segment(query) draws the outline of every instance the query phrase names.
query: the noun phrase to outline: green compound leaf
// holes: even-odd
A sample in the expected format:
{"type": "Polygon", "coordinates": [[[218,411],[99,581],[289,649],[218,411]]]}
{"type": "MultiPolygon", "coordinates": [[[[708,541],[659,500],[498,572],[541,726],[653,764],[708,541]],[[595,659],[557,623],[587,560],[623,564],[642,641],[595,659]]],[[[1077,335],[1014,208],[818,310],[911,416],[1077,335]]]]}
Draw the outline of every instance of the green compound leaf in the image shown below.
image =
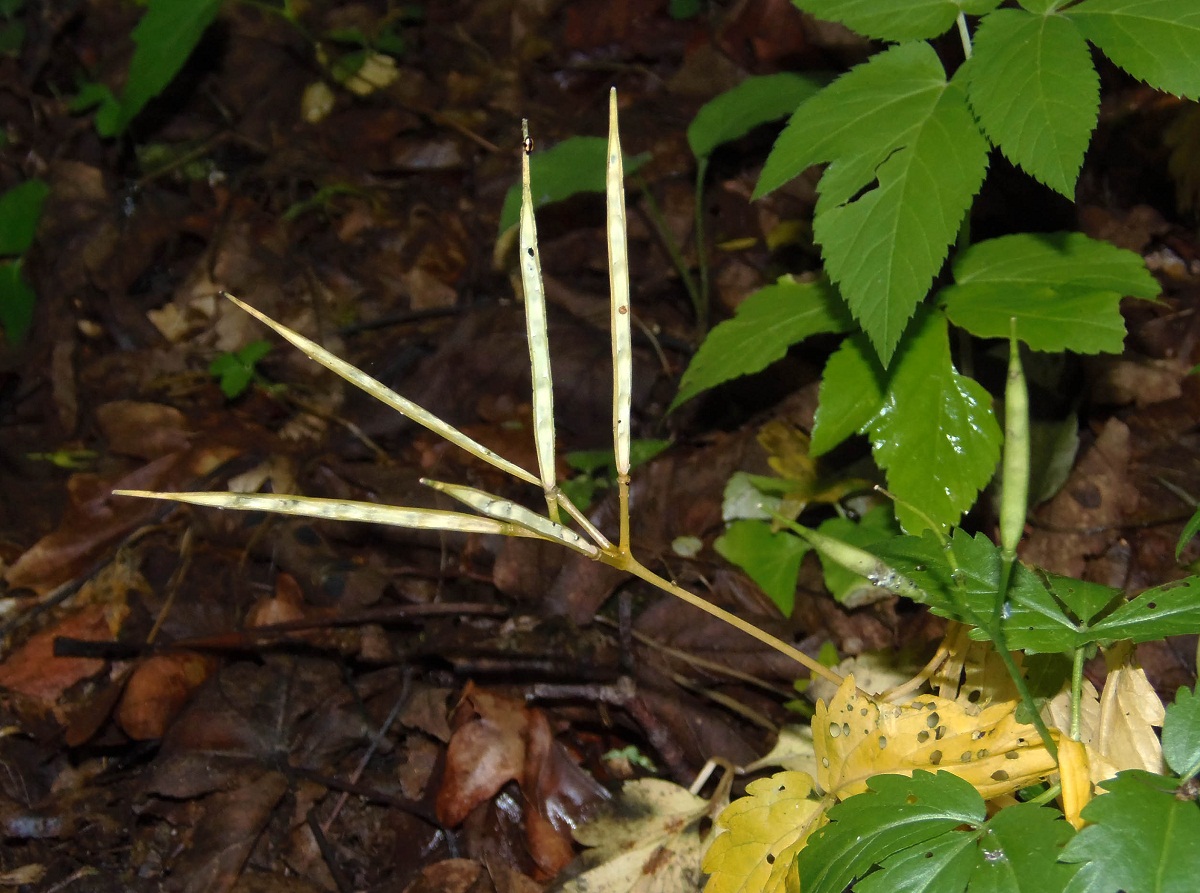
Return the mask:
{"type": "Polygon", "coordinates": [[[1195,50],[1200,44],[1200,6],[1190,0],[1086,0],[1065,10],[1064,14],[1076,23],[1083,34],[1117,65],[1155,88],[1193,99],[1200,98],[1200,54],[1195,50]]]}
{"type": "Polygon", "coordinates": [[[864,431],[883,404],[887,374],[880,366],[874,352],[865,336],[860,333],[845,339],[826,363],[819,388],[819,398],[810,445],[810,454],[816,456],[823,455],[854,433],[864,431]]]}
{"type": "Polygon", "coordinates": [[[149,101],[161,93],[183,66],[221,6],[221,0],[150,0],[146,12],[132,33],[136,47],[130,66],[126,86],[118,102],[110,97],[105,99],[96,115],[96,128],[103,137],[119,136],[149,101]]]}
{"type": "Polygon", "coordinates": [[[1017,319],[1017,337],[1035,350],[1054,352],[1070,350],[1082,353],[1121,352],[1126,328],[1118,308],[1120,298],[1127,295],[1149,299],[1157,298],[1160,289],[1139,255],[1078,233],[1046,234],[1018,234],[980,242],[964,250],[953,263],[955,283],[942,290],[941,299],[952,322],[978,336],[1008,338],[1011,317],[1017,319]]]}
{"type": "Polygon", "coordinates": [[[811,97],[823,87],[824,81],[808,76],[786,72],[765,76],[750,77],[731,89],[706,103],[698,112],[687,129],[688,144],[697,159],[709,156],[721,144],[738,139],[759,125],[790,115],[800,103],[811,97]]]}
{"type": "Polygon", "coordinates": [[[40,217],[43,204],[49,193],[49,186],[44,180],[34,178],[17,185],[0,195],[0,256],[14,256],[23,254],[32,244],[40,217]]]}
{"type": "Polygon", "coordinates": [[[1200,697],[1195,692],[1182,687],[1177,692],[1174,703],[1167,707],[1162,734],[1163,755],[1171,769],[1183,778],[1188,779],[1200,772],[1200,697]]]}
{"type": "Polygon", "coordinates": [[[1193,576],[1142,592],[1137,597],[1118,608],[1090,628],[1090,639],[1103,643],[1127,639],[1138,643],[1156,640],[1172,635],[1185,635],[1200,632],[1200,577],[1193,576]]]}
{"type": "Polygon", "coordinates": [[[1070,893],[1194,893],[1200,872],[1200,807],[1194,798],[1176,798],[1178,781],[1138,770],[1124,772],[1100,785],[1109,792],[1092,800],[1082,811],[1082,817],[1090,823],[1066,847],[1061,857],[1065,863],[1084,863],[1066,890],[1070,893]]]}
{"type": "Polygon", "coordinates": [[[1086,40],[1072,22],[1059,15],[1036,16],[1019,9],[998,10],[983,19],[975,35],[974,54],[969,67],[968,98],[986,134],[1014,164],[1069,199],[1074,198],[1075,186],[1088,143],[1096,125],[1099,106],[1099,82],[1086,40]]]}
{"type": "Polygon", "coordinates": [[[760,371],[773,362],[783,357],[790,346],[814,334],[845,331],[852,327],[852,321],[836,291],[827,281],[804,283],[783,280],[749,295],[739,306],[733,318],[717,325],[710,332],[683,374],[679,391],[669,407],[670,411],[700,393],[728,380],[760,371]]]}
{"type": "Polygon", "coordinates": [[[925,42],[899,45],[869,59],[800,106],[774,146],[755,193],[762,196],[816,163],[831,162],[820,182],[814,227],[829,273],[885,365],[891,360],[905,325],[941,267],[965,213],[982,182],[986,167],[988,146],[967,108],[964,91],[957,82],[948,83],[936,52],[925,42]]]}
{"type": "MultiPolygon", "coordinates": [[[[914,846],[925,846],[950,836],[960,824],[978,829],[985,819],[985,802],[971,784],[944,771],[936,775],[917,769],[911,778],[898,775],[879,775],[869,780],[869,791],[846,799],[829,811],[830,824],[818,831],[800,853],[799,868],[802,889],[807,893],[842,893],[853,880],[867,876],[875,865],[914,846]]],[[[939,888],[913,887],[922,890],[939,888]]]]}
{"type": "Polygon", "coordinates": [[[714,547],[721,556],[740,567],[757,583],[786,617],[792,614],[800,562],[811,547],[803,540],[786,532],[773,532],[769,522],[754,520],[739,520],[730,524],[725,534],[715,540],[714,547]]]}
{"type": "Polygon", "coordinates": [[[1176,544],[1175,555],[1176,560],[1179,559],[1183,550],[1187,545],[1200,531],[1200,508],[1199,506],[1185,525],[1176,544]]]}
{"type": "Polygon", "coordinates": [[[893,0],[793,0],[795,5],[821,19],[840,22],[855,31],[875,39],[893,41],[919,40],[937,37],[953,26],[959,13],[980,14],[988,12],[999,5],[1000,0],[893,0]]]}
{"type": "Polygon", "coordinates": [[[937,525],[947,526],[956,523],[994,474],[1000,456],[1001,431],[990,406],[991,398],[981,386],[956,371],[951,360],[947,319],[938,312],[926,312],[915,319],[889,373],[883,406],[870,422],[868,431],[875,459],[886,472],[888,487],[897,499],[896,515],[905,531],[916,532],[928,525],[910,506],[916,506],[937,525]]]}
{"type": "MultiPolygon", "coordinates": [[[[606,170],[608,143],[607,138],[578,136],[565,139],[547,150],[536,153],[529,157],[533,207],[535,211],[547,205],[564,200],[583,192],[605,193],[606,187],[606,170]]],[[[501,213],[499,231],[501,237],[517,225],[521,206],[521,184],[516,182],[508,191],[501,213]]],[[[623,155],[624,170],[627,176],[634,173],[649,160],[649,153],[642,153],[636,156],[623,155]]]]}

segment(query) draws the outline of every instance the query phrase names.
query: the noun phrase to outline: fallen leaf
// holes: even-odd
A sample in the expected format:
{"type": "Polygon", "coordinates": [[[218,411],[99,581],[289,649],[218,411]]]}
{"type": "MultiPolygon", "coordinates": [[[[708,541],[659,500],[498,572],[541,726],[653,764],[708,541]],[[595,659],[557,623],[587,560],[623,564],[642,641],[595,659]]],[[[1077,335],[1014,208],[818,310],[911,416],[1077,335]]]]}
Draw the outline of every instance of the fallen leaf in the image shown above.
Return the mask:
{"type": "Polygon", "coordinates": [[[169,654],[154,655],[138,664],[126,685],[116,716],[118,722],[129,737],[135,740],[151,740],[161,738],[171,722],[187,702],[191,695],[208,677],[215,668],[213,657],[193,652],[174,652],[169,654]]]}
{"type": "Polygon", "coordinates": [[[1046,750],[1033,726],[1016,721],[1017,701],[970,705],[932,695],[922,695],[903,705],[879,703],[856,689],[853,676],[848,677],[828,705],[819,700],[813,720],[814,744],[819,766],[817,780],[823,789],[841,799],[867,790],[867,778],[888,772],[909,775],[916,769],[949,771],[974,785],[985,799],[992,799],[1044,779],[1056,771],[1056,762],[1046,750]]]}
{"type": "Polygon", "coordinates": [[[698,889],[703,873],[701,867],[704,838],[701,832],[701,820],[714,810],[714,804],[680,786],[664,780],[648,778],[625,783],[619,794],[603,813],[575,830],[575,841],[589,848],[553,889],[556,893],[689,893],[698,889]]]}
{"type": "Polygon", "coordinates": [[[704,858],[703,867],[711,875],[704,893],[738,893],[752,890],[756,893],[779,893],[800,888],[796,872],[796,857],[813,832],[826,823],[825,810],[832,802],[831,796],[824,801],[814,798],[813,778],[804,772],[786,771],[767,778],[756,780],[747,786],[745,796],[736,800],[723,810],[716,823],[715,835],[704,858]]]}

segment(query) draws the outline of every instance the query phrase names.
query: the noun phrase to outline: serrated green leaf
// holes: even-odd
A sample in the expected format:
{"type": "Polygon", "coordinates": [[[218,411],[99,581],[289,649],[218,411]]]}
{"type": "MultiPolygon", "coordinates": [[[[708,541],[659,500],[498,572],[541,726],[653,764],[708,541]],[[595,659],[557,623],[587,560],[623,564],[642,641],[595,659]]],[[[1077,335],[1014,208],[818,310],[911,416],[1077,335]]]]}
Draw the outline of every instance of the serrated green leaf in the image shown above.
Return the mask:
{"type": "Polygon", "coordinates": [[[1097,121],[1099,105],[1099,82],[1086,40],[1072,22],[1060,15],[1038,16],[1015,8],[995,11],[983,19],[974,37],[974,53],[969,65],[968,92],[970,103],[987,135],[1011,161],[1048,186],[1072,200],[1084,155],[1097,121]]]}
{"type": "Polygon", "coordinates": [[[149,101],[162,92],[183,66],[221,6],[221,0],[150,0],[147,9],[132,34],[136,47],[130,66],[126,85],[119,101],[105,100],[96,116],[97,131],[103,136],[110,137],[120,135],[149,101]]]}
{"type": "Polygon", "coordinates": [[[1050,13],[1073,1],[1071,0],[1018,0],[1021,7],[1030,12],[1036,15],[1044,15],[1050,13]]]}
{"type": "Polygon", "coordinates": [[[1182,686],[1177,692],[1174,703],[1166,707],[1166,713],[1162,729],[1162,746],[1164,758],[1173,771],[1186,780],[1200,772],[1200,695],[1182,686]]]}
{"type": "Polygon", "coordinates": [[[1061,857],[1063,862],[1083,864],[1066,890],[1070,893],[1194,893],[1200,872],[1200,807],[1193,798],[1176,798],[1177,781],[1138,770],[1124,772],[1100,785],[1109,792],[1092,800],[1082,811],[1082,817],[1090,823],[1066,847],[1061,857]]]}
{"type": "Polygon", "coordinates": [[[22,255],[32,244],[40,217],[43,204],[49,193],[49,186],[44,180],[34,178],[17,185],[0,195],[0,256],[22,255]]]}
{"type": "Polygon", "coordinates": [[[10,345],[18,344],[24,340],[32,323],[36,295],[32,288],[23,280],[21,260],[0,261],[0,326],[3,330],[5,338],[10,345]]]}
{"type": "Polygon", "coordinates": [[[773,532],[769,522],[755,520],[739,520],[730,524],[726,532],[714,542],[714,548],[722,557],[742,568],[766,593],[785,616],[790,616],[794,605],[795,592],[800,563],[810,548],[804,540],[785,532],[773,532]]]}
{"type": "Polygon", "coordinates": [[[1192,99],[1200,98],[1200,53],[1195,52],[1200,43],[1200,7],[1189,0],[1086,0],[1065,10],[1064,14],[1077,23],[1082,33],[1116,64],[1152,87],[1192,99]]]}
{"type": "Polygon", "coordinates": [[[855,334],[845,339],[837,350],[829,357],[822,375],[810,446],[810,455],[821,456],[855,433],[865,431],[866,427],[883,405],[887,377],[865,335],[855,334]]]}
{"type": "Polygon", "coordinates": [[[1074,617],[1084,624],[1088,623],[1110,605],[1122,594],[1122,590],[1096,583],[1044,572],[1040,576],[1050,592],[1058,601],[1069,609],[1074,617]]]}
{"type": "Polygon", "coordinates": [[[1017,319],[1017,337],[1035,350],[1054,352],[1070,350],[1082,353],[1122,352],[1125,328],[1119,309],[1120,298],[1127,295],[1149,299],[1156,298],[1160,289],[1139,255],[1078,233],[1018,234],[985,241],[966,248],[953,262],[955,282],[939,294],[951,321],[981,337],[1008,337],[1011,318],[1017,319]]]}
{"type": "Polygon", "coordinates": [[[1094,641],[1104,643],[1127,639],[1137,643],[1161,639],[1167,636],[1200,633],[1200,577],[1189,577],[1141,592],[1137,597],[1118,608],[1091,627],[1090,634],[1094,641]]]}
{"type": "Polygon", "coordinates": [[[869,792],[847,798],[829,811],[830,823],[814,835],[799,856],[800,887],[807,893],[841,893],[854,879],[866,876],[876,864],[909,848],[937,840],[961,825],[976,827],[982,825],[985,815],[984,801],[972,784],[945,772],[933,774],[917,769],[911,778],[898,775],[879,775],[869,780],[869,792]]]}
{"type": "Polygon", "coordinates": [[[840,22],[855,31],[875,39],[893,41],[919,40],[937,37],[953,26],[959,13],[981,14],[990,11],[999,5],[1000,0],[901,0],[793,0],[795,5],[821,19],[840,22]]]}
{"type": "Polygon", "coordinates": [[[994,474],[999,459],[1001,432],[990,406],[991,398],[979,384],[955,371],[951,358],[946,318],[940,313],[928,312],[914,320],[889,375],[883,406],[868,426],[875,460],[886,472],[889,490],[899,499],[895,511],[903,529],[915,533],[927,524],[907,503],[920,508],[935,524],[946,526],[956,523],[994,474]]]}
{"type": "MultiPolygon", "coordinates": [[[[549,204],[561,201],[583,192],[603,193],[606,189],[606,171],[608,142],[606,138],[575,136],[562,141],[544,151],[537,152],[529,157],[533,207],[535,211],[549,204]]],[[[499,231],[501,236],[517,224],[521,205],[521,186],[517,182],[508,190],[501,213],[499,231]]],[[[623,155],[625,175],[632,175],[649,160],[649,153],[642,153],[636,156],[623,155]]]]}
{"type": "Polygon", "coordinates": [[[1058,863],[1057,859],[1074,834],[1074,830],[1057,810],[1023,804],[1000,809],[988,822],[985,833],[979,838],[976,863],[970,879],[969,893],[1060,893],[1078,869],[1074,866],[1058,863]]]}
{"type": "Polygon", "coordinates": [[[703,158],[709,155],[721,144],[738,139],[759,125],[790,115],[800,103],[814,95],[824,84],[824,80],[788,72],[751,77],[706,103],[697,113],[687,130],[688,143],[695,157],[703,158]]]}
{"type": "Polygon", "coordinates": [[[683,374],[679,391],[670,406],[672,410],[701,392],[731,379],[760,371],[773,362],[783,357],[790,346],[814,334],[845,331],[852,326],[852,321],[836,291],[827,281],[804,283],[792,281],[781,281],[754,292],[741,302],[733,318],[717,325],[710,332],[683,374]]]}
{"type": "Polygon", "coordinates": [[[926,43],[899,44],[871,58],[801,105],[775,144],[755,192],[763,195],[815,163],[830,162],[820,182],[814,229],[828,272],[886,367],[906,324],[940,269],[964,215],[984,178],[988,147],[966,106],[965,94],[958,82],[948,82],[935,50],[926,43]]]}
{"type": "Polygon", "coordinates": [[[976,859],[974,834],[968,833],[956,833],[952,831],[932,840],[907,849],[890,857],[882,862],[879,869],[854,885],[854,893],[965,893],[976,859]]]}

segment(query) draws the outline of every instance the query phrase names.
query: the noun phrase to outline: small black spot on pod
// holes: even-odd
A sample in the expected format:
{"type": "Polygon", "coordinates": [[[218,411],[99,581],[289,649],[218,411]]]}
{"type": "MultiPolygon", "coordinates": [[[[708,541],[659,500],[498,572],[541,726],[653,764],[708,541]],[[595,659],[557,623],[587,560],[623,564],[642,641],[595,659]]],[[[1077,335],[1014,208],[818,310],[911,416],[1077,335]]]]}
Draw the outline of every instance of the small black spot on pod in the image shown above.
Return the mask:
{"type": "Polygon", "coordinates": [[[1009,777],[1007,771],[1003,770],[997,770],[991,774],[992,780],[999,781],[1007,781],[1009,777]]]}

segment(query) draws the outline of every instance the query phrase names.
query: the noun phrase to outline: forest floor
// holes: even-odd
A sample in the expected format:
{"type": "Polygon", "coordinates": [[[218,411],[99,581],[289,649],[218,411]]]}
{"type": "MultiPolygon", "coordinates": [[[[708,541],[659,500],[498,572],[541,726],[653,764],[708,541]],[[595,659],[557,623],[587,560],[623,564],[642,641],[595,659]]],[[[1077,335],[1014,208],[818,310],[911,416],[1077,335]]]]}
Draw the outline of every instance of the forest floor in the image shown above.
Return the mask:
{"type": "MultiPolygon", "coordinates": [[[[136,4],[28,3],[22,49],[0,58],[0,187],[37,175],[51,186],[25,272],[38,297],[28,338],[0,349],[0,884],[35,891],[538,891],[551,883],[578,851],[569,832],[627,778],[651,773],[687,785],[710,757],[744,766],[765,752],[792,712],[797,667],[731,628],[585,559],[536,542],[319,522],[116,498],[111,489],[242,489],[448,508],[419,478],[465,482],[518,500],[540,500],[335,378],[217,294],[224,289],[323,345],[524,467],[534,467],[525,326],[499,224],[505,194],[518,179],[523,117],[540,151],[574,135],[605,136],[609,87],[618,86],[625,152],[649,158],[628,184],[636,346],[635,436],[673,444],[634,475],[634,551],[648,566],[808,651],[929,653],[943,622],[893,598],[851,611],[830,598],[810,557],[790,618],[710,547],[722,530],[722,492],[732,472],[768,470],[756,433],[771,419],[810,424],[825,344],[794,350],[784,361],[665,413],[699,336],[674,250],[691,273],[702,250],[711,268],[713,321],[781,274],[817,270],[820,256],[804,233],[815,197],[811,176],[754,203],[748,201],[776,131],[765,127],[716,153],[704,194],[705,245],[695,242],[695,165],[685,134],[698,108],[749,73],[844,70],[872,49],[850,33],[811,21],[783,0],[706,5],[700,15],[676,21],[661,1],[448,0],[410,9],[382,0],[310,3],[299,28],[251,3],[229,3],[180,76],[119,141],[99,138],[90,116],[69,109],[81,73],[116,84],[130,55],[136,4]],[[338,87],[324,115],[305,104],[324,74],[317,57],[348,51],[328,37],[349,28],[400,39],[394,81],[359,95],[338,87]],[[704,543],[691,558],[672,548],[680,536],[704,543]],[[262,339],[271,347],[257,359],[237,352],[262,339]]],[[[1193,169],[1171,164],[1164,134],[1185,107],[1105,69],[1101,123],[1072,206],[995,159],[973,226],[986,235],[1022,229],[1078,229],[1141,253],[1164,286],[1162,302],[1129,304],[1126,354],[1071,363],[1072,390],[1040,405],[1049,416],[1079,418],[1078,448],[1063,489],[1032,515],[1026,549],[1044,567],[1135,591],[1184,575],[1174,544],[1200,490],[1200,385],[1187,373],[1200,358],[1200,272],[1193,169]]],[[[602,199],[592,193],[546,208],[539,216],[562,451],[603,450],[611,441],[607,276],[602,199]]],[[[1162,694],[1196,682],[1195,637],[1140,646],[1139,659],[1162,694]]],[[[599,478],[593,516],[606,530],[615,523],[615,503],[599,478]]],[[[969,523],[992,529],[986,509],[969,523]]]]}

